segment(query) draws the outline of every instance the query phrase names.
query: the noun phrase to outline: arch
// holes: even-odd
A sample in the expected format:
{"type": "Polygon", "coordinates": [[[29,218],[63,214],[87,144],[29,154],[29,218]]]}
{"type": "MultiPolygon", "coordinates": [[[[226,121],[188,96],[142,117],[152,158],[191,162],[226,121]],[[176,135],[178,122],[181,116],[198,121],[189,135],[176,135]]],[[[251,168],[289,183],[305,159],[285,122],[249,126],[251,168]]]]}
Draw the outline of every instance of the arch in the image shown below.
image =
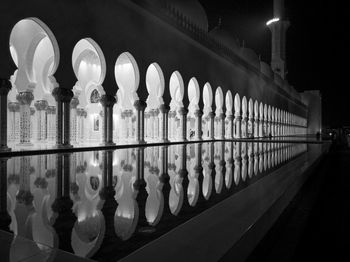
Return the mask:
{"type": "Polygon", "coordinates": [[[77,42],[73,50],[72,57],[72,64],[73,70],[78,81],[77,82],[73,89],[75,96],[79,98],[80,106],[84,107],[91,103],[90,98],[94,92],[98,91],[100,96],[106,93],[101,86],[105,78],[106,70],[106,65],[105,58],[101,49],[97,43],[93,39],[89,38],[84,38],[77,42]]]}
{"type": "Polygon", "coordinates": [[[53,77],[53,75],[56,71],[59,64],[60,54],[58,44],[54,35],[45,23],[38,19],[33,17],[20,20],[15,24],[11,32],[9,42],[10,54],[17,68],[17,70],[11,78],[13,86],[17,89],[18,92],[25,91],[29,89],[34,90],[37,84],[37,80],[40,81],[39,85],[44,86],[43,93],[48,90],[51,91],[57,84],[53,77]]]}
{"type": "Polygon", "coordinates": [[[257,100],[255,100],[254,105],[254,115],[257,120],[259,117],[259,104],[257,100]]]}
{"type": "Polygon", "coordinates": [[[254,104],[252,98],[250,98],[248,104],[248,110],[249,118],[253,118],[254,110],[254,104]]]}
{"type": "Polygon", "coordinates": [[[223,106],[224,100],[223,93],[221,87],[217,87],[215,94],[215,101],[216,111],[216,115],[218,115],[222,113],[223,111],[223,106]]]}
{"type": "Polygon", "coordinates": [[[232,94],[230,90],[229,89],[226,93],[225,100],[226,109],[226,113],[227,117],[228,115],[232,115],[233,105],[233,99],[232,94]]]}
{"type": "Polygon", "coordinates": [[[188,94],[189,106],[190,112],[192,108],[194,110],[199,108],[198,105],[200,97],[200,91],[198,82],[195,77],[192,77],[189,82],[188,87],[188,94]]]}
{"type": "Polygon", "coordinates": [[[239,116],[240,114],[241,106],[240,97],[238,93],[236,93],[234,100],[235,115],[239,116]]]}
{"type": "Polygon", "coordinates": [[[184,84],[183,79],[181,75],[178,71],[174,71],[171,76],[169,86],[171,98],[171,105],[173,104],[179,107],[183,106],[183,102],[184,90],[184,84]]]}
{"type": "Polygon", "coordinates": [[[262,102],[260,102],[259,109],[259,113],[260,119],[263,119],[264,115],[264,106],[262,102]]]}
{"type": "Polygon", "coordinates": [[[153,63],[151,64],[150,64],[146,72],[146,86],[148,93],[149,94],[146,103],[147,101],[147,107],[152,108],[152,109],[157,108],[162,104],[164,103],[163,100],[164,88],[165,84],[164,77],[163,73],[160,67],[157,63],[153,63]]]}
{"type": "Polygon", "coordinates": [[[204,111],[204,115],[206,115],[212,111],[212,107],[213,95],[211,86],[208,82],[206,83],[205,84],[203,90],[203,97],[204,111]]]}
{"type": "Polygon", "coordinates": [[[121,106],[126,109],[133,109],[133,103],[138,100],[137,90],[138,88],[140,79],[138,66],[133,56],[129,52],[125,52],[120,54],[116,61],[115,66],[115,76],[116,82],[118,86],[121,90],[122,96],[121,106]]]}
{"type": "Polygon", "coordinates": [[[268,108],[267,104],[264,104],[264,119],[267,120],[268,114],[268,108]]]}
{"type": "Polygon", "coordinates": [[[242,101],[242,116],[245,117],[247,116],[247,108],[248,110],[247,104],[247,100],[245,96],[243,96],[242,101]]]}

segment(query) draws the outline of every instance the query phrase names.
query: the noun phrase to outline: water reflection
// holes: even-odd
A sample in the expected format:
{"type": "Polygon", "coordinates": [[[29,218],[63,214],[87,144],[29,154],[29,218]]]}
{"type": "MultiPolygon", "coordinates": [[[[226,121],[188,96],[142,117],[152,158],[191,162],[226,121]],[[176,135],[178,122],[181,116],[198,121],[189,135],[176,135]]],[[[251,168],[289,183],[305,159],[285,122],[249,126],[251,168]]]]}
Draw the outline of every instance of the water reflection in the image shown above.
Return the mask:
{"type": "MultiPolygon", "coordinates": [[[[294,158],[307,150],[307,144],[268,143],[254,142],[217,142],[213,143],[199,143],[154,147],[124,149],[113,151],[98,151],[71,153],[60,155],[49,155],[27,156],[1,160],[1,184],[1,213],[9,215],[9,219],[2,219],[0,227],[12,231],[18,235],[38,242],[37,248],[42,247],[39,243],[52,247],[57,247],[84,257],[92,257],[101,261],[113,251],[116,258],[121,257],[170,230],[174,227],[261,178],[277,168],[285,162],[294,158]]],[[[12,245],[12,251],[17,247],[12,245]]]]}

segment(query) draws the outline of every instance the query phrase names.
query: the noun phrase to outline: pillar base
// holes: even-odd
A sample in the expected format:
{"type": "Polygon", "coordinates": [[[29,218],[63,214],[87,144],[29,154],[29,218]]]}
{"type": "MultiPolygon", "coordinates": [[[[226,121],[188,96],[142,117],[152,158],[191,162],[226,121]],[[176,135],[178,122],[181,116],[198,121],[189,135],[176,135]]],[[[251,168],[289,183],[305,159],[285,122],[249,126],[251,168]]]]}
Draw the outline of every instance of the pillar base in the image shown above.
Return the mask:
{"type": "Polygon", "coordinates": [[[8,152],[12,150],[12,149],[7,146],[1,146],[0,148],[0,152],[8,152]]]}
{"type": "Polygon", "coordinates": [[[112,142],[104,142],[106,143],[101,143],[100,146],[116,146],[116,143],[112,142]]]}
{"type": "Polygon", "coordinates": [[[147,144],[148,143],[144,140],[140,141],[136,141],[136,144],[143,145],[143,144],[147,144]]]}
{"type": "Polygon", "coordinates": [[[163,139],[158,142],[162,143],[170,143],[170,140],[168,139],[163,139]]]}
{"type": "Polygon", "coordinates": [[[73,148],[73,145],[69,144],[70,145],[59,144],[57,145],[56,143],[55,148],[58,149],[62,149],[73,148]]]}

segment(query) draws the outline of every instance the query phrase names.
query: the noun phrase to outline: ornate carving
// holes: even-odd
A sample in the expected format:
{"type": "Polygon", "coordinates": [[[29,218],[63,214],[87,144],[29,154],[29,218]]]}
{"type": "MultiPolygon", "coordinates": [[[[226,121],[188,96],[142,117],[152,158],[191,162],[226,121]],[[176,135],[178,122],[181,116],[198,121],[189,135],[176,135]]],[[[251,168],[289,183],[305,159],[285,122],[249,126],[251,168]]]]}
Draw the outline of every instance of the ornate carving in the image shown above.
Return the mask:
{"type": "Polygon", "coordinates": [[[20,104],[21,105],[30,105],[31,103],[34,99],[33,93],[30,91],[24,91],[26,92],[21,92],[18,94],[17,94],[16,98],[20,104]]]}
{"type": "Polygon", "coordinates": [[[34,105],[37,111],[46,110],[48,106],[48,102],[45,100],[39,100],[35,102],[34,105]]]}
{"type": "Polygon", "coordinates": [[[73,97],[70,103],[70,107],[73,109],[76,109],[79,104],[79,99],[77,97],[73,97]]]}
{"type": "Polygon", "coordinates": [[[100,102],[103,107],[113,107],[116,102],[116,98],[113,96],[105,94],[106,95],[102,95],[100,99],[100,102]]]}
{"type": "Polygon", "coordinates": [[[56,87],[52,92],[52,94],[57,102],[62,102],[69,103],[71,100],[74,94],[73,94],[72,90],[64,88],[56,87]]]}

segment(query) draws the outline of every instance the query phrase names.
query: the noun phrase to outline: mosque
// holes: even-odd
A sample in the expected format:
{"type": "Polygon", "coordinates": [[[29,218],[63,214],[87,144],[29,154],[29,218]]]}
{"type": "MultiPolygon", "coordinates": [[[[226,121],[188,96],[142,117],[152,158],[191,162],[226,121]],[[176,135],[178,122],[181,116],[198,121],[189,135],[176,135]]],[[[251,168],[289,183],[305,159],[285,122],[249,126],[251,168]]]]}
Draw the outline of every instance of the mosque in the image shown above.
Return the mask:
{"type": "Polygon", "coordinates": [[[78,147],[89,145],[110,145],[179,142],[189,141],[292,136],[315,134],[321,130],[320,112],[321,98],[318,91],[297,92],[285,79],[287,69],[285,58],[286,33],[289,23],[284,14],[284,0],[274,0],[274,19],[268,25],[272,33],[272,53],[271,66],[261,60],[253,50],[241,45],[234,36],[233,32],[228,32],[218,26],[209,32],[207,15],[198,0],[158,0],[78,1],[70,2],[60,1],[34,0],[30,1],[5,1],[0,11],[1,23],[0,47],[1,101],[1,151],[35,147],[46,148],[78,147]]]}

